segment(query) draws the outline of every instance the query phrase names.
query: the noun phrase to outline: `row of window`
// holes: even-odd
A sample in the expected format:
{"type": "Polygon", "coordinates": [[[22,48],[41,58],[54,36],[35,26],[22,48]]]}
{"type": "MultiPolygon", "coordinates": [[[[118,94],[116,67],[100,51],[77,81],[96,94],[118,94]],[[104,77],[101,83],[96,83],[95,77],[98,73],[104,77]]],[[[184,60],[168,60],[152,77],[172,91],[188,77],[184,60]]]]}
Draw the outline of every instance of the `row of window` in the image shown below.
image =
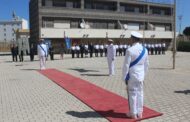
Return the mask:
{"type": "MultiPolygon", "coordinates": [[[[15,33],[12,33],[13,38],[15,35],[15,33]]],[[[8,34],[4,33],[4,37],[5,36],[8,34]]]]}
{"type": "MultiPolygon", "coordinates": [[[[4,41],[7,41],[6,37],[5,39],[4,37],[4,41]]],[[[13,41],[16,39],[12,38],[12,42],[13,41]]]]}
{"type": "Polygon", "coordinates": [[[16,24],[3,24],[3,26],[11,26],[9,25],[16,26],[20,26],[20,24],[18,23],[16,24]]]}
{"type": "MultiPolygon", "coordinates": [[[[7,29],[6,28],[2,29],[4,30],[5,33],[7,29]]],[[[15,32],[15,30],[16,29],[12,28],[12,31],[15,32]]]]}
{"type": "MultiPolygon", "coordinates": [[[[130,25],[128,27],[129,29],[134,28],[139,29],[137,30],[149,29],[149,27],[147,23],[144,26],[144,23],[140,23],[126,22],[120,22],[120,23],[112,21],[108,21],[104,22],[106,21],[90,20],[85,20],[86,25],[88,25],[87,29],[88,28],[99,29],[121,29],[124,24],[130,25]]],[[[62,20],[62,21],[60,20],[46,19],[42,21],[42,27],[47,28],[68,28],[66,29],[73,28],[83,28],[81,24],[82,21],[78,20],[79,21],[75,20],[62,20]]],[[[163,25],[164,30],[169,31],[171,30],[171,25],[163,25]]]]}
{"type": "MultiPolygon", "coordinates": [[[[87,9],[101,10],[116,11],[117,9],[117,3],[115,2],[98,1],[94,0],[88,1],[90,0],[84,0],[84,8],[87,9]]],[[[53,6],[58,7],[75,8],[81,8],[81,2],[78,0],[46,0],[42,0],[42,6],[53,6]]],[[[124,3],[120,3],[119,11],[124,12],[147,13],[148,11],[148,7],[146,6],[140,5],[136,5],[124,3]]],[[[149,13],[151,14],[168,15],[172,15],[172,8],[164,8],[154,7],[150,7],[149,9],[149,13]]]]}

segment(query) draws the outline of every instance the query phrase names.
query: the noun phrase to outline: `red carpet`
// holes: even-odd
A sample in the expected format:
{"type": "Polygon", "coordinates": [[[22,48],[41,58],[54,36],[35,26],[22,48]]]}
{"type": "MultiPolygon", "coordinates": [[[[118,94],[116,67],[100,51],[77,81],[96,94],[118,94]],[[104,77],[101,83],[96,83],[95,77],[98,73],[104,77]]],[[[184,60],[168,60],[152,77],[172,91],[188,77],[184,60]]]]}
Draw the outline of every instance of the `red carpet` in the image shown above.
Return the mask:
{"type": "MultiPolygon", "coordinates": [[[[93,109],[98,113],[112,122],[135,122],[135,120],[127,118],[126,119],[125,113],[129,112],[128,111],[128,100],[122,97],[104,89],[90,83],[89,82],[73,76],[62,72],[55,69],[47,69],[49,70],[39,71],[39,72],[47,77],[66,90],[80,100],[93,109]]],[[[141,120],[158,116],[161,116],[162,114],[150,109],[144,106],[144,110],[143,117],[141,120]]]]}

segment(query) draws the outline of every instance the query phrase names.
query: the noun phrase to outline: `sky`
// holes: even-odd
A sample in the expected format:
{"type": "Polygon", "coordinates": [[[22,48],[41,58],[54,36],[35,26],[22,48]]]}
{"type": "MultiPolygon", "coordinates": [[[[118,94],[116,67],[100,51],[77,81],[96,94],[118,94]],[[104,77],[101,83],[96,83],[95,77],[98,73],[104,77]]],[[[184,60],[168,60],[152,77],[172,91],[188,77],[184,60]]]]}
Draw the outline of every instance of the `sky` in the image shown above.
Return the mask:
{"type": "MultiPolygon", "coordinates": [[[[0,0],[0,21],[5,20],[11,20],[12,16],[12,12],[15,11],[16,15],[27,20],[29,20],[29,0],[0,0]]],[[[189,4],[190,6],[190,0],[177,0],[177,21],[176,28],[177,26],[177,31],[179,31],[180,23],[178,17],[182,15],[181,28],[181,32],[183,31],[185,27],[190,26],[190,14],[188,14],[190,10],[189,4]]],[[[151,0],[154,1],[160,1],[158,0],[151,0]]],[[[163,1],[169,1],[167,0],[160,0],[163,1]]]]}

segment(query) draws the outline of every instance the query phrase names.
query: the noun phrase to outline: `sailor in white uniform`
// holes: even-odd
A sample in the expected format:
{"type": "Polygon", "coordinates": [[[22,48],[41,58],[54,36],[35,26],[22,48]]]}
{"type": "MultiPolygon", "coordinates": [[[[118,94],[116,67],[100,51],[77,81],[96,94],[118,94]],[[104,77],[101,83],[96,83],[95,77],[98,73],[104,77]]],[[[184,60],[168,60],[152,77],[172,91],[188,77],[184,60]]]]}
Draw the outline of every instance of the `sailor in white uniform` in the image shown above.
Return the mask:
{"type": "Polygon", "coordinates": [[[144,37],[139,33],[134,31],[132,32],[131,33],[131,37],[134,43],[133,44],[130,48],[127,49],[125,58],[123,66],[123,79],[127,84],[127,88],[129,104],[129,113],[125,114],[127,115],[127,117],[135,119],[140,118],[142,118],[143,108],[143,83],[145,75],[148,69],[148,52],[146,48],[145,48],[139,43],[140,39],[140,38],[144,37]],[[127,74],[129,74],[129,78],[127,80],[127,74]],[[130,67],[131,63],[135,64],[132,67],[131,65],[130,67]],[[135,62],[137,63],[134,63],[135,62]]]}
{"type": "Polygon", "coordinates": [[[113,44],[113,40],[111,39],[108,40],[107,54],[107,58],[109,70],[109,76],[111,76],[115,74],[115,69],[114,64],[116,52],[115,46],[113,44]]]}
{"type": "Polygon", "coordinates": [[[45,43],[44,45],[44,40],[42,39],[39,40],[38,49],[37,47],[38,51],[38,55],[40,60],[40,68],[41,70],[45,70],[46,68],[46,57],[48,52],[47,51],[47,47],[45,43]]]}
{"type": "Polygon", "coordinates": [[[162,54],[165,54],[166,48],[166,44],[164,43],[162,43],[162,54]]]}

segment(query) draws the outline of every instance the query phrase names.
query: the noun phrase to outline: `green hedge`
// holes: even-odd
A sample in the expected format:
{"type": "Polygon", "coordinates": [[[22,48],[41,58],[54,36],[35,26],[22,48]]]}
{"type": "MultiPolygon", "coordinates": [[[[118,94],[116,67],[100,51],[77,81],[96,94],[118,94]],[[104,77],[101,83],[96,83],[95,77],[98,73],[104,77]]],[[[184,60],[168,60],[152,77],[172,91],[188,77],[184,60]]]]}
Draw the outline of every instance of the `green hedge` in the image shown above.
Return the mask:
{"type": "Polygon", "coordinates": [[[186,52],[190,52],[190,42],[186,42],[182,41],[178,43],[178,45],[177,50],[180,51],[186,52]]]}

